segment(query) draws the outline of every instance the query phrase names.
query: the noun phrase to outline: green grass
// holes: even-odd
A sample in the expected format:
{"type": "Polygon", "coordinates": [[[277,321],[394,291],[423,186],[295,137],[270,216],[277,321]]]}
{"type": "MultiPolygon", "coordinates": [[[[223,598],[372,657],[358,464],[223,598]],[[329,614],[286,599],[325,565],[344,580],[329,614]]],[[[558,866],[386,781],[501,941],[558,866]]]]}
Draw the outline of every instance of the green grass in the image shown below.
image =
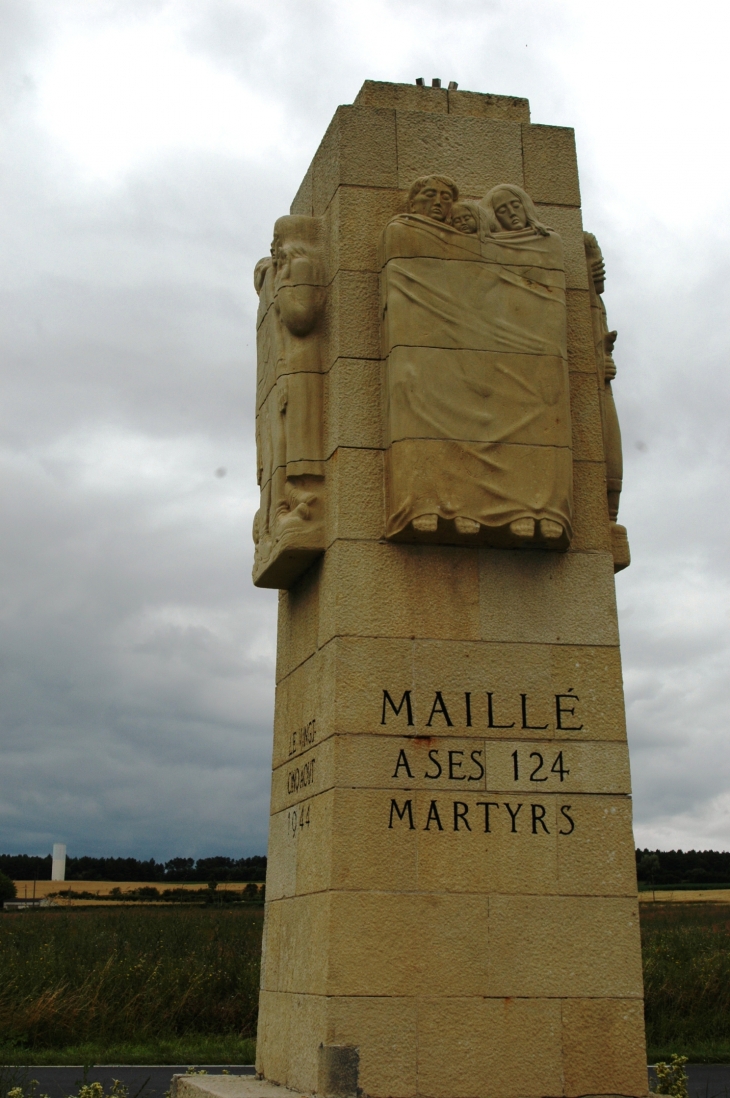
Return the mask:
{"type": "Polygon", "coordinates": [[[646,1004],[647,1039],[649,1061],[667,1060],[671,1053],[686,1055],[691,1062],[730,1062],[730,904],[658,903],[641,906],[641,922],[646,1004]]]}
{"type": "Polygon", "coordinates": [[[179,1038],[104,1044],[89,1042],[79,1045],[69,1045],[59,1049],[21,1048],[12,1044],[0,1045],[0,1065],[14,1065],[21,1062],[25,1065],[97,1065],[102,1064],[183,1065],[187,1066],[209,1064],[217,1065],[236,1064],[253,1064],[255,1060],[255,1042],[253,1038],[234,1035],[218,1036],[190,1034],[179,1038]]]}
{"type": "Polygon", "coordinates": [[[263,910],[259,908],[139,908],[129,909],[30,911],[0,916],[0,1061],[6,1063],[119,1062],[241,1062],[241,1055],[250,1062],[253,1042],[242,1040],[255,1036],[263,910]]]}

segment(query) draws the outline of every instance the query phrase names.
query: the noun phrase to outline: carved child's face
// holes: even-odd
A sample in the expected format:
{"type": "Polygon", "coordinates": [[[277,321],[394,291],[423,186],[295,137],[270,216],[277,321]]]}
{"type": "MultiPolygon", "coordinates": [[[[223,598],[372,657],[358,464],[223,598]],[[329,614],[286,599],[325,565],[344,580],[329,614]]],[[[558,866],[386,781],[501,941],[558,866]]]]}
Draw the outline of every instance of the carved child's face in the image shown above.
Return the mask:
{"type": "Polygon", "coordinates": [[[527,215],[522,202],[518,196],[507,190],[496,193],[493,200],[493,206],[496,217],[503,231],[518,231],[527,227],[527,215]]]}
{"type": "Polygon", "coordinates": [[[466,234],[475,234],[478,230],[478,226],[476,218],[468,206],[461,203],[455,203],[452,208],[451,222],[453,227],[459,231],[466,234]]]}
{"type": "Polygon", "coordinates": [[[447,221],[450,215],[454,199],[450,188],[436,179],[429,179],[411,201],[410,205],[411,211],[441,222],[447,221]]]}

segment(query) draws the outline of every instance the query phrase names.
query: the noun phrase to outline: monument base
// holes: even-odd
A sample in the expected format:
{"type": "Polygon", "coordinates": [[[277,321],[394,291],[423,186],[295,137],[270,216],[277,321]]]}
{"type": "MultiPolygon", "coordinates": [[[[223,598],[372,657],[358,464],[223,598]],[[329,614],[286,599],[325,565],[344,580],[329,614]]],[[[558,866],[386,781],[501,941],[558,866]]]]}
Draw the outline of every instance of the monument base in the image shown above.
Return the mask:
{"type": "MultiPolygon", "coordinates": [[[[189,1075],[173,1075],[170,1098],[290,1098],[311,1098],[311,1094],[277,1085],[254,1076],[214,1075],[201,1076],[189,1075]]],[[[327,1093],[329,1098],[355,1098],[356,1093],[343,1090],[334,1090],[330,1092],[315,1092],[323,1095],[327,1093]]],[[[589,1094],[581,1098],[622,1098],[614,1094],[589,1094]]],[[[455,1083],[451,1093],[459,1093],[455,1083]]],[[[649,1092],[646,1098],[656,1098],[653,1093],[649,1092]]]]}

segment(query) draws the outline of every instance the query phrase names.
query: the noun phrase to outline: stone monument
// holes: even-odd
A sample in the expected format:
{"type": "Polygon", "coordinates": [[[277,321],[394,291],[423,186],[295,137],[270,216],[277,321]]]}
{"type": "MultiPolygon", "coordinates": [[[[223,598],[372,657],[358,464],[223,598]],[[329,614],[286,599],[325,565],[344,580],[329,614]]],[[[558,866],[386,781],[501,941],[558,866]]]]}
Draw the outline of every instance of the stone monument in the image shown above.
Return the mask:
{"type": "Polygon", "coordinates": [[[448,89],[366,81],[353,105],[338,108],[287,215],[274,225],[271,255],[257,264],[258,320],[257,437],[261,506],[254,523],[254,583],[280,589],[270,840],[257,1066],[263,1079],[311,1093],[396,1098],[546,1098],[552,1096],[647,1094],[637,896],[614,575],[630,562],[625,529],[617,524],[622,446],[612,393],[614,340],[603,305],[604,265],[596,239],[583,231],[573,130],[530,124],[527,100],[448,89]]]}

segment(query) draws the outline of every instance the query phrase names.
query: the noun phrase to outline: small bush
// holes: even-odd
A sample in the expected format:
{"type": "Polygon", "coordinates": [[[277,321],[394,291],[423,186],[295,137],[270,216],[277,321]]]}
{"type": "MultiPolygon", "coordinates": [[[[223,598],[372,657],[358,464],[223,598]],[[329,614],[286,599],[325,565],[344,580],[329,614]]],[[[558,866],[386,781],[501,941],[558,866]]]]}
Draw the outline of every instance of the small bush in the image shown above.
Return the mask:
{"type": "Polygon", "coordinates": [[[689,1098],[688,1089],[688,1077],[684,1067],[688,1060],[687,1056],[679,1056],[675,1054],[671,1056],[670,1063],[658,1062],[655,1066],[657,1081],[656,1094],[672,1096],[670,1098],[689,1098]]]}

